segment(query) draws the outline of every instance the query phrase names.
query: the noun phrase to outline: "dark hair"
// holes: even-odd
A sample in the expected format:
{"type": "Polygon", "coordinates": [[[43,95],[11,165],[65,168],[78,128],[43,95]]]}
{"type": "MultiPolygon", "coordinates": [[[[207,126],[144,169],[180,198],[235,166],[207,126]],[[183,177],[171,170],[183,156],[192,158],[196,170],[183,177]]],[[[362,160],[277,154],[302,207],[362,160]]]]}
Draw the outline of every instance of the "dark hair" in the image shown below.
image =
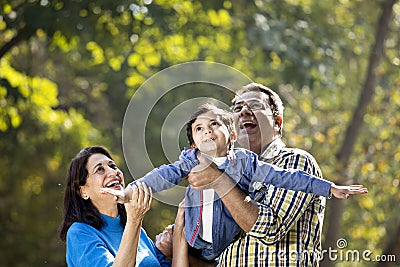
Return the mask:
{"type": "Polygon", "coordinates": [[[190,146],[193,146],[194,144],[193,134],[192,129],[192,125],[199,116],[210,111],[211,111],[220,116],[221,120],[227,128],[230,135],[231,134],[235,131],[233,116],[231,112],[219,108],[213,104],[209,103],[207,103],[198,107],[198,108],[191,116],[186,124],[186,130],[188,141],[190,146]]]}
{"type": "MultiPolygon", "coordinates": [[[[268,104],[273,114],[274,118],[278,117],[276,116],[281,116],[283,120],[283,113],[284,107],[281,99],[278,94],[271,89],[261,84],[257,83],[251,83],[244,86],[237,90],[235,98],[232,101],[233,106],[237,100],[240,99],[240,96],[245,93],[250,92],[261,92],[267,95],[268,97],[268,104]]],[[[282,136],[282,126],[280,129],[280,133],[282,136]]]]}
{"type": "MultiPolygon", "coordinates": [[[[65,188],[64,191],[64,212],[59,234],[62,241],[65,242],[68,229],[75,222],[82,222],[91,225],[97,229],[101,229],[105,223],[96,207],[95,207],[90,199],[84,200],[81,196],[80,191],[80,187],[86,184],[87,176],[88,178],[87,164],[89,157],[95,154],[102,154],[112,159],[111,155],[105,148],[98,146],[93,146],[82,149],[71,162],[67,175],[65,188]]],[[[123,204],[118,204],[118,211],[123,225],[126,225],[126,211],[123,204]]]]}

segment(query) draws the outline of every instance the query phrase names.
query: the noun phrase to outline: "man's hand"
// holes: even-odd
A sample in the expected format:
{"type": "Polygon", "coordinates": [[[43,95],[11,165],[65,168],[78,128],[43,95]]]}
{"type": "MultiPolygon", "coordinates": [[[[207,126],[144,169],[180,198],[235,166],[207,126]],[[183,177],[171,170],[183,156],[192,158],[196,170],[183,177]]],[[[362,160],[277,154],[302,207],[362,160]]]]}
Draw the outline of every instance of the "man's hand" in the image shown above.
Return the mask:
{"type": "Polygon", "coordinates": [[[190,185],[193,189],[205,189],[212,188],[215,186],[218,179],[223,174],[211,160],[199,154],[198,156],[199,164],[192,169],[188,175],[188,181],[190,185]]]}
{"type": "Polygon", "coordinates": [[[166,258],[171,261],[172,260],[173,250],[173,230],[172,225],[168,225],[164,230],[164,231],[157,235],[156,234],[155,240],[155,244],[158,249],[159,249],[161,253],[163,253],[166,258]]]}
{"type": "Polygon", "coordinates": [[[364,194],[368,192],[367,188],[366,188],[362,185],[356,185],[344,186],[332,185],[331,189],[330,190],[331,194],[340,199],[348,199],[350,195],[359,194],[364,194]]]}

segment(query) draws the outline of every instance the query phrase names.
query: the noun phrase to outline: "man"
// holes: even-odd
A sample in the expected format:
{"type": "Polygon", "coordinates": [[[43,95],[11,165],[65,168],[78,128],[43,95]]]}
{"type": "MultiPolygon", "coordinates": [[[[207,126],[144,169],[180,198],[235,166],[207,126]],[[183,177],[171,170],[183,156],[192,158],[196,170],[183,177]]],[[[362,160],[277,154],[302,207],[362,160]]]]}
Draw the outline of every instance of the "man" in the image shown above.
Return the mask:
{"type": "MultiPolygon", "coordinates": [[[[197,188],[212,187],[221,198],[235,220],[245,232],[220,255],[218,266],[318,266],[321,255],[321,237],[325,206],[325,198],[300,192],[288,191],[268,185],[259,185],[251,199],[236,187],[231,179],[211,165],[204,169],[206,162],[204,162],[190,172],[188,180],[192,187],[197,188]]],[[[260,84],[252,83],[240,89],[233,101],[233,110],[237,124],[238,138],[238,144],[258,154],[260,159],[285,169],[299,169],[322,178],[322,173],[315,159],[308,153],[302,150],[293,148],[287,148],[282,141],[283,115],[283,107],[282,102],[277,94],[268,88],[260,84]]]]}

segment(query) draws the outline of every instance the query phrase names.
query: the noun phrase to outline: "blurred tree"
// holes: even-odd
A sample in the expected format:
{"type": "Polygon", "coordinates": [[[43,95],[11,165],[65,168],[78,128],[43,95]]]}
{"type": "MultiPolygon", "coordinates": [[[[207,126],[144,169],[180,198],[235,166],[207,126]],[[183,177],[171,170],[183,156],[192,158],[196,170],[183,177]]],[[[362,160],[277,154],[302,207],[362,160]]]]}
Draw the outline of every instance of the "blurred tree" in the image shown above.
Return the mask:
{"type": "MultiPolygon", "coordinates": [[[[61,212],[62,188],[67,164],[83,145],[100,144],[109,147],[116,155],[128,181],[130,177],[122,158],[121,127],[125,111],[130,99],[141,85],[154,74],[174,64],[195,60],[204,60],[220,62],[236,68],[255,80],[276,89],[286,104],[285,135],[287,144],[309,150],[318,160],[326,178],[339,183],[358,182],[369,186],[370,194],[345,201],[342,214],[327,216],[325,230],[333,222],[343,221],[337,235],[349,239],[349,249],[369,250],[379,254],[391,240],[387,233],[395,232],[399,214],[393,206],[399,199],[399,138],[394,131],[400,122],[399,67],[400,63],[399,48],[400,7],[397,1],[316,1],[291,0],[221,1],[148,0],[142,1],[48,1],[0,0],[0,146],[2,152],[0,217],[3,223],[0,229],[4,241],[0,247],[5,256],[0,265],[8,266],[65,265],[63,246],[58,243],[56,232],[61,212]],[[370,49],[374,41],[382,3],[394,5],[386,40],[382,45],[383,57],[375,73],[378,78],[370,105],[365,105],[365,115],[358,118],[368,127],[360,127],[352,152],[345,165],[333,155],[347,137],[342,125],[350,123],[363,87],[360,81],[367,80],[370,49]],[[37,218],[36,213],[49,218],[37,218]]],[[[146,132],[149,153],[155,165],[166,162],[160,139],[162,124],[170,108],[193,97],[206,95],[229,103],[230,95],[199,86],[170,91],[155,107],[146,132]]],[[[176,208],[154,201],[152,209],[145,218],[144,227],[152,237],[175,218],[176,208]]],[[[343,262],[337,266],[365,266],[365,262],[343,262]]],[[[334,205],[328,200],[328,210],[334,205]]]]}
{"type": "Polygon", "coordinates": [[[1,115],[0,126],[0,149],[2,153],[1,167],[0,193],[1,197],[0,212],[1,221],[0,232],[4,238],[1,245],[3,266],[17,266],[40,265],[46,262],[61,262],[63,258],[59,251],[59,246],[55,233],[59,223],[59,215],[62,211],[61,198],[62,188],[64,184],[66,166],[79,148],[86,145],[93,139],[102,140],[101,136],[82,115],[73,109],[66,111],[53,109],[58,105],[56,84],[47,79],[38,77],[30,77],[18,72],[9,65],[7,60],[2,59],[0,65],[1,115]],[[37,253],[42,251],[46,253],[37,253]]]}
{"type": "MultiPolygon", "coordinates": [[[[343,143],[336,156],[338,164],[338,169],[339,175],[343,178],[337,181],[340,183],[345,183],[346,169],[348,166],[350,157],[353,153],[356,141],[358,138],[363,125],[363,119],[366,115],[366,111],[372,100],[375,93],[375,89],[377,85],[379,77],[378,74],[378,69],[383,56],[384,56],[384,44],[390,29],[390,25],[392,18],[394,4],[398,0],[394,0],[390,1],[386,1],[382,3],[382,8],[376,31],[374,46],[371,48],[367,72],[359,100],[345,134],[343,143]]],[[[340,219],[333,223],[329,223],[326,234],[326,241],[324,246],[329,247],[334,247],[338,239],[341,223],[340,219]]],[[[335,199],[331,203],[329,218],[340,218],[343,212],[343,203],[335,199]]],[[[334,262],[326,257],[323,262],[324,266],[333,266],[334,262]]]]}

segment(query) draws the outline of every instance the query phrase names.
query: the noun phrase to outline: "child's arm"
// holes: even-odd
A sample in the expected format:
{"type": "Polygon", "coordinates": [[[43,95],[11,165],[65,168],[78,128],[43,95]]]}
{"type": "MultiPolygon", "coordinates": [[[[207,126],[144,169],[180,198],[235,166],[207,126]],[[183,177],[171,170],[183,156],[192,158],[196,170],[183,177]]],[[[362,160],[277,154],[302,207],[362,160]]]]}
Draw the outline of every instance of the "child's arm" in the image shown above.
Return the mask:
{"type": "Polygon", "coordinates": [[[297,170],[286,170],[259,160],[254,155],[248,158],[253,161],[252,163],[254,173],[251,179],[251,185],[254,185],[254,182],[258,182],[271,184],[277,187],[319,195],[326,197],[331,197],[332,194],[337,198],[346,199],[353,194],[363,194],[369,191],[361,185],[338,186],[331,182],[326,180],[309,174],[303,171],[297,170]]]}
{"type": "Polygon", "coordinates": [[[102,188],[101,191],[115,196],[115,200],[120,203],[125,203],[129,201],[132,197],[132,191],[131,186],[139,182],[145,183],[149,187],[151,188],[153,192],[159,192],[173,187],[180,183],[183,177],[187,176],[191,169],[198,164],[198,160],[196,156],[196,151],[198,150],[193,149],[183,150],[180,156],[178,161],[170,164],[162,165],[159,167],[154,169],[141,178],[132,182],[126,187],[124,191],[119,190],[115,190],[108,188],[102,188]]]}

